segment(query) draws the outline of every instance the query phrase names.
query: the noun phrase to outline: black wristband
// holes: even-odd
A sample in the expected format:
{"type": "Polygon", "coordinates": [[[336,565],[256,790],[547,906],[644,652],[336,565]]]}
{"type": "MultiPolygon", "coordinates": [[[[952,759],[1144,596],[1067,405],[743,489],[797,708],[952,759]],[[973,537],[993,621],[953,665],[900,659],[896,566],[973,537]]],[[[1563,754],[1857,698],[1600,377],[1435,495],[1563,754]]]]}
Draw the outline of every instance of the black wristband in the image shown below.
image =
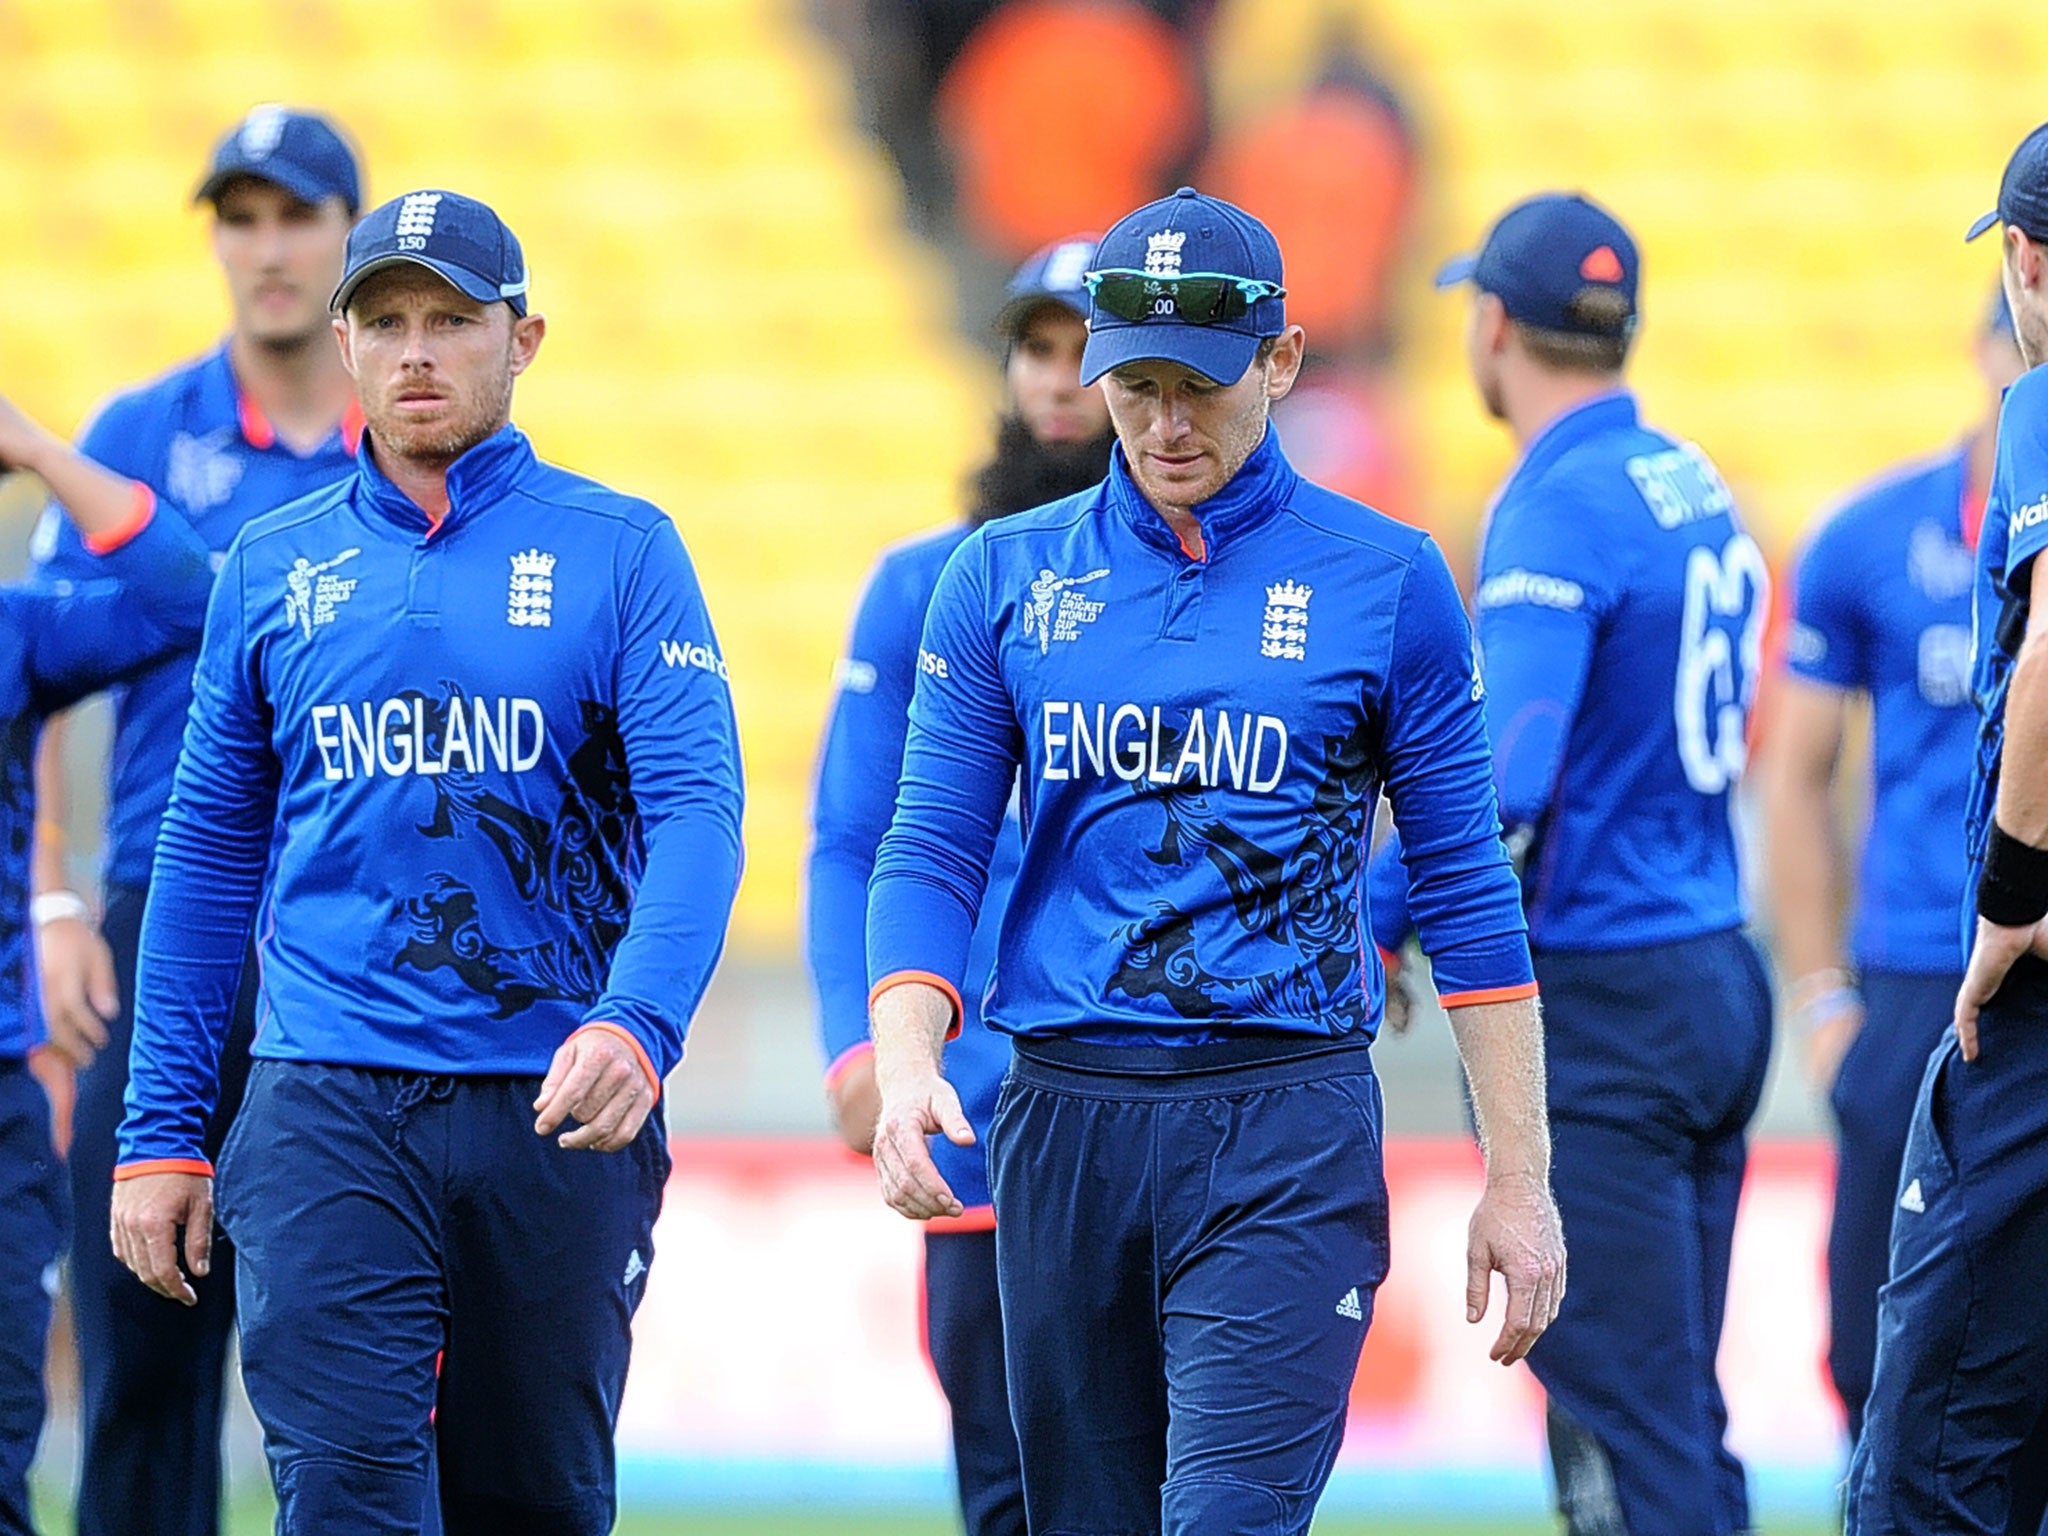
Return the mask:
{"type": "Polygon", "coordinates": [[[1977,913],[1994,924],[2005,927],[2029,927],[2048,914],[2048,850],[2036,848],[2009,835],[1994,822],[1989,830],[1984,864],[1977,891],[1977,913]]]}

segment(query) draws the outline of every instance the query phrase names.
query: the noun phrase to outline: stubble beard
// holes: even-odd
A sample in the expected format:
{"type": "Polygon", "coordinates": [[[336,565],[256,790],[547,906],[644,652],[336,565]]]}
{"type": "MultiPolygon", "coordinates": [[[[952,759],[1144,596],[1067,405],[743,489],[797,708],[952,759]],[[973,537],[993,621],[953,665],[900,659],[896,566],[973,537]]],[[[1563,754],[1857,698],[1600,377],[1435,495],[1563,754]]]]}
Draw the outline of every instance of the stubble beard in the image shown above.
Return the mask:
{"type": "Polygon", "coordinates": [[[416,425],[381,410],[373,416],[366,410],[366,422],[375,441],[385,450],[411,462],[444,468],[496,433],[508,420],[514,380],[508,367],[493,401],[446,423],[416,425]]]}

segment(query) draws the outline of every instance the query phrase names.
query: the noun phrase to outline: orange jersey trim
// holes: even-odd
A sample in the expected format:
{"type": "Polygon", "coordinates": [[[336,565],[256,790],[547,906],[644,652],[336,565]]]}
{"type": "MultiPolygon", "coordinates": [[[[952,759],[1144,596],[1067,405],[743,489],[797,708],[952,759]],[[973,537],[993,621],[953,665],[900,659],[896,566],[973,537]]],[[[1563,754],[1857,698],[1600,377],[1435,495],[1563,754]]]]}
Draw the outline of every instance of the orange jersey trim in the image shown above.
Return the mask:
{"type": "Polygon", "coordinates": [[[1386,975],[1391,977],[1399,973],[1402,962],[1398,954],[1383,947],[1375,945],[1376,950],[1381,961],[1386,975]]]}
{"type": "Polygon", "coordinates": [[[131,511],[123,521],[104,533],[83,538],[85,546],[93,555],[107,555],[119,550],[136,538],[151,523],[156,507],[156,497],[152,488],[136,480],[133,484],[131,511]]]}
{"type": "Polygon", "coordinates": [[[846,1049],[829,1064],[824,1075],[824,1085],[828,1091],[834,1088],[855,1063],[864,1058],[871,1057],[874,1050],[873,1041],[862,1041],[846,1049]]]}
{"type": "Polygon", "coordinates": [[[203,1159],[167,1158],[141,1161],[118,1165],[113,1172],[114,1181],[119,1182],[143,1176],[170,1173],[189,1174],[211,1178],[214,1174],[213,1164],[203,1159]]]}
{"type": "Polygon", "coordinates": [[[272,448],[276,441],[275,428],[250,396],[240,390],[238,385],[237,406],[238,424],[245,440],[249,445],[260,450],[272,448]]]}
{"type": "Polygon", "coordinates": [[[352,455],[358,452],[366,426],[366,422],[359,400],[352,396],[341,420],[339,429],[344,447],[352,455]]]}
{"type": "Polygon", "coordinates": [[[885,977],[872,987],[868,1000],[870,1012],[885,993],[901,985],[916,983],[930,986],[942,992],[951,1003],[952,1017],[945,1039],[951,1040],[960,1034],[964,1017],[964,1008],[959,991],[950,981],[934,973],[915,970],[904,970],[885,977]]]}
{"type": "Polygon", "coordinates": [[[996,1217],[992,1205],[967,1207],[959,1216],[930,1218],[924,1223],[928,1232],[937,1234],[972,1233],[996,1230],[996,1217]]]}
{"type": "Polygon", "coordinates": [[[1517,1001],[1536,997],[1539,992],[1538,983],[1533,982],[1506,987],[1446,994],[1439,997],[1442,1007],[1451,1008],[1517,1001]]]}
{"type": "Polygon", "coordinates": [[[568,1039],[573,1040],[580,1034],[594,1030],[610,1033],[625,1041],[631,1048],[638,1063],[653,1089],[658,1104],[664,1087],[662,1081],[642,1043],[629,1031],[622,1026],[606,1021],[594,1021],[581,1026],[568,1039]]]}

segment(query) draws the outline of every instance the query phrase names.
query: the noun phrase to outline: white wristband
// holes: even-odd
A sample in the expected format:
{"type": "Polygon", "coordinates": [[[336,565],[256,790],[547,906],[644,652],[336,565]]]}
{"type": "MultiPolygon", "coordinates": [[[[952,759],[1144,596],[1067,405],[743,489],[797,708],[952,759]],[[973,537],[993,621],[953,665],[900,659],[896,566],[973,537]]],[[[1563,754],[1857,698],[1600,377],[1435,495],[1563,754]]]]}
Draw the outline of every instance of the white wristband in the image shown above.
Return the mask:
{"type": "Polygon", "coordinates": [[[93,913],[86,901],[77,893],[68,889],[37,894],[30,901],[30,914],[33,925],[39,928],[53,921],[75,919],[92,925],[93,913]]]}

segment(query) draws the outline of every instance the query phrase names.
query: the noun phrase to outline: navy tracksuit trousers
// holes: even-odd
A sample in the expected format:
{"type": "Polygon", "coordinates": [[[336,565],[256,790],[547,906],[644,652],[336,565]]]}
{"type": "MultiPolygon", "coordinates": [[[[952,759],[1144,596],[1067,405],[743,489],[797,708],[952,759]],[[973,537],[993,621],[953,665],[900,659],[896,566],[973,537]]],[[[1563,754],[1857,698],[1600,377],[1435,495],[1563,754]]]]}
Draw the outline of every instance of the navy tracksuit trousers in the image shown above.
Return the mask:
{"type": "MultiPolygon", "coordinates": [[[[147,1290],[113,1255],[108,1238],[116,1141],[128,1076],[137,952],[147,889],[116,887],[108,891],[103,933],[112,952],[121,1008],[109,1025],[109,1044],[79,1078],[69,1173],[75,1218],[71,1251],[71,1295],[81,1374],[80,1475],[77,1502],[78,1536],[216,1536],[220,1520],[221,1444],[227,1345],[234,1326],[235,1251],[231,1241],[215,1241],[209,1283],[198,1287],[199,1302],[190,1309],[147,1290]]],[[[206,1154],[215,1160],[238,1108],[248,1073],[256,991],[251,964],[245,977],[222,1056],[219,1100],[207,1134],[206,1154]]]]}
{"type": "Polygon", "coordinates": [[[447,1536],[605,1536],[616,1510],[613,1434],[629,1361],[631,1318],[642,1297],[669,1160],[660,1113],[618,1154],[566,1150],[531,1130],[538,1077],[455,1077],[259,1060],[218,1171],[220,1218],[240,1250],[237,1284],[245,1385],[262,1426],[279,1506],[278,1536],[417,1536],[427,1494],[431,1434],[447,1536]]]}
{"type": "Polygon", "coordinates": [[[45,1418],[44,1369],[58,1257],[66,1234],[66,1191],[51,1137],[51,1123],[46,1093],[20,1059],[0,1060],[0,1317],[6,1321],[0,1332],[0,1536],[33,1536],[27,1480],[45,1418]]]}
{"type": "Polygon", "coordinates": [[[1851,1536],[2018,1536],[2038,1530],[2048,1498],[2048,964],[2023,956],[1979,1019],[1979,1059],[1965,1064],[1951,1030],[1935,1047],[1921,1079],[1894,1201],[1890,1277],[1879,1295],[1877,1367],[1848,1482],[1847,1529],[1851,1536]]]}
{"type": "Polygon", "coordinates": [[[1002,1330],[994,1231],[929,1231],[926,1236],[925,1317],[927,1350],[949,1406],[958,1494],[966,1536],[1026,1536],[1022,1475],[1016,1434],[1011,1420],[1002,1330]]]}
{"type": "Polygon", "coordinates": [[[1920,975],[1866,970],[1859,979],[1866,1020],[1842,1060],[1829,1098],[1837,1129],[1837,1160],[1833,1210],[1827,1247],[1830,1320],[1828,1359],[1831,1378],[1846,1411],[1851,1443],[1859,1435],[1876,1353],[1878,1293],[1888,1272],[1892,1216],[1899,1191],[1899,1174],[1916,1094],[1930,1052],[1950,1023],[1961,974],[1920,975]]]}
{"type": "Polygon", "coordinates": [[[1761,1096],[1770,1049],[1771,993],[1763,962],[1746,934],[1734,931],[1614,952],[1538,951],[1533,958],[1544,1002],[1554,1187],[1570,1258],[1569,1290],[1558,1317],[1529,1355],[1530,1366],[1562,1415],[1553,1430],[1559,1501],[1574,1536],[1730,1536],[1750,1529],[1745,1471],[1725,1446],[1726,1410],[1716,1371],[1736,1214],[1746,1161],[1745,1130],[1761,1096]]]}
{"type": "Polygon", "coordinates": [[[1115,1048],[1021,1038],[989,1136],[1006,1349],[1032,1536],[1298,1536],[1307,1529],[1341,1441],[1349,1393],[1389,1246],[1379,1092],[1364,1042],[1254,1036],[1217,1046],[1115,1048]]]}

